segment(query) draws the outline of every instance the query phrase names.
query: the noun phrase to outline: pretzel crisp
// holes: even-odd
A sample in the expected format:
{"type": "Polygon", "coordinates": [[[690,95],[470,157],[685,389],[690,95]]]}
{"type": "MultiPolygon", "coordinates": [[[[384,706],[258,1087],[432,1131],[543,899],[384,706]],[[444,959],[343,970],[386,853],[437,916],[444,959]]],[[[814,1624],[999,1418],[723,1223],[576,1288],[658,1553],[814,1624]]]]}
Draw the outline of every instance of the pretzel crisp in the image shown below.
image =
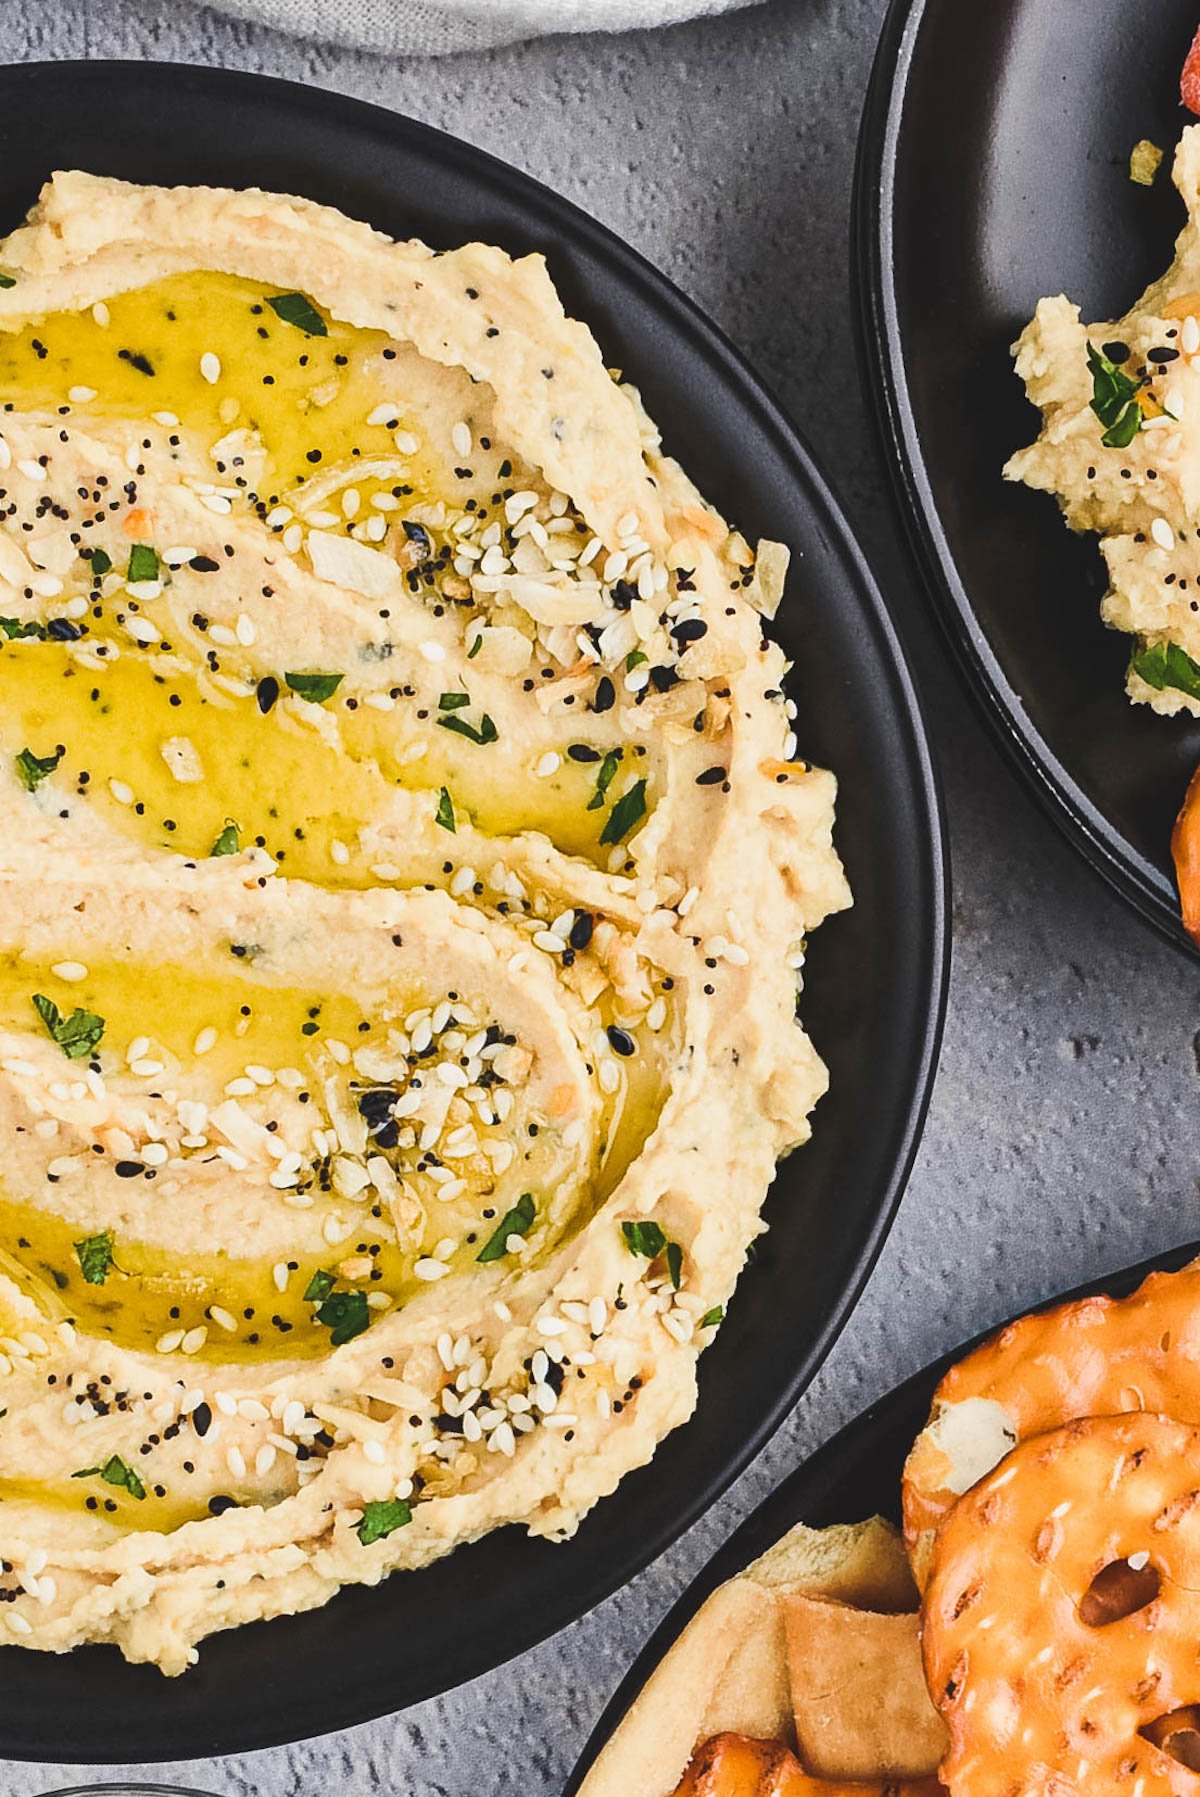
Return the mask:
{"type": "Polygon", "coordinates": [[[1024,1442],[955,1506],[936,1538],[924,1610],[923,1643],[928,1687],[949,1728],[950,1746],[940,1773],[956,1797],[1071,1797],[1078,1792],[1144,1797],[1191,1797],[1195,1795],[1200,1694],[1200,1430],[1158,1415],[1138,1414],[1082,1420],[1024,1442]]]}
{"type": "Polygon", "coordinates": [[[1200,1262],[1175,1273],[1155,1272],[1128,1298],[1090,1297],[1025,1317],[1005,1327],[947,1373],[935,1392],[930,1419],[908,1458],[902,1484],[905,1539],[920,1588],[924,1586],[933,1535],[960,1496],[989,1471],[1016,1442],[1059,1427],[1075,1418],[1145,1410],[1200,1423],[1200,1262]]]}

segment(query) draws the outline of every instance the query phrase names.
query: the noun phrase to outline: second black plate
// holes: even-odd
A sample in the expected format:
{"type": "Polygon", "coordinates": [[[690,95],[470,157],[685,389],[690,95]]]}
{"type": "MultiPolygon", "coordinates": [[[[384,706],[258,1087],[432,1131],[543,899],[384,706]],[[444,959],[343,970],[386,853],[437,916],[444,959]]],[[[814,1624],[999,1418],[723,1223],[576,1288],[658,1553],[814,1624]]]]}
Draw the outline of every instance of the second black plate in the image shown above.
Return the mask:
{"type": "MultiPolygon", "coordinates": [[[[604,1711],[562,1795],[574,1797],[593,1763],[651,1676],[709,1594],[741,1572],[799,1522],[815,1528],[863,1520],[875,1514],[900,1522],[900,1478],[910,1447],[928,1417],[933,1392],[946,1371],[996,1330],[991,1328],[919,1372],[858,1416],[787,1478],[754,1511],[679,1599],[638,1657],[604,1711]]],[[[1177,1270],[1200,1255],[1200,1243],[1192,1242],[1076,1289],[1033,1310],[1100,1292],[1122,1297],[1136,1288],[1153,1270],[1177,1270]]]]}
{"type": "Polygon", "coordinates": [[[861,323],[876,409],[891,458],[905,526],[973,689],[1034,790],[1088,858],[1142,915],[1186,948],[1169,855],[1170,827],[1200,753],[1200,723],[1130,706],[1122,687],[1130,640],[1104,628],[1098,614],[1104,567],[1094,541],[1071,536],[1050,499],[1002,481],[1007,455],[1036,435],[1038,419],[1012,370],[1009,347],[1042,296],[1066,292],[1091,320],[1119,316],[1170,261],[1185,213],[1169,179],[1169,156],[1189,116],[1178,103],[1179,72],[1198,19],[1195,0],[1163,0],[1134,8],[1126,0],[1010,0],[894,0],[881,40],[860,142],[855,228],[861,323]],[[1143,137],[1166,149],[1168,160],[1151,190],[1130,182],[1129,151],[1143,137]]]}

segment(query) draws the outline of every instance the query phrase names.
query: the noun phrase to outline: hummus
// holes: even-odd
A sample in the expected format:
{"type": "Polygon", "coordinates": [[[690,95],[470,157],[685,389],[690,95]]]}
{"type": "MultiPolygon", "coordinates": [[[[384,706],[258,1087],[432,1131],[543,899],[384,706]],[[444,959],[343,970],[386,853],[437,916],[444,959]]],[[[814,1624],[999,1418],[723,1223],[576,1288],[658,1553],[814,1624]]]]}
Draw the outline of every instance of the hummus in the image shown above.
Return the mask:
{"type": "Polygon", "coordinates": [[[1017,370],[1044,419],[1039,440],[1010,459],[1005,474],[1056,496],[1072,529],[1098,532],[1110,580],[1100,609],[1107,624],[1136,638],[1126,680],[1129,697],[1167,715],[1184,710],[1200,717],[1200,126],[1185,130],[1175,158],[1174,179],[1189,211],[1172,267],[1115,323],[1084,326],[1079,309],[1064,296],[1044,299],[1015,348],[1017,370]]]}
{"type": "Polygon", "coordinates": [[[693,1410],[698,1355],[720,1326],[778,1157],[805,1139],[826,1072],[795,1017],[806,934],[850,898],[831,840],[834,779],[799,760],[782,652],[764,636],[787,558],[776,545],[755,552],[700,498],[582,325],[565,316],[542,262],[476,244],[438,255],[301,200],[251,192],[136,187],[74,173],[54,177],[27,224],[0,244],[0,1201],[0,1636],[48,1651],[99,1640],[179,1674],[208,1632],[324,1603],[345,1582],[375,1582],[509,1522],[558,1540],[693,1410]]]}

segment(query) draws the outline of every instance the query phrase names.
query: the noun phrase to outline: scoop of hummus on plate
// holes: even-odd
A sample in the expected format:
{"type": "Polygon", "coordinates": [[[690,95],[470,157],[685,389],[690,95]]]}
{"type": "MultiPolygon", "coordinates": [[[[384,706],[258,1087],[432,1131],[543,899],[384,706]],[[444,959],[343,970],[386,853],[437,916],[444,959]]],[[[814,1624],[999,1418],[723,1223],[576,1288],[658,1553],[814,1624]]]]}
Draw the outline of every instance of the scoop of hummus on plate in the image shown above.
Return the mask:
{"type": "Polygon", "coordinates": [[[1142,295],[1125,317],[1110,324],[1084,325],[1079,308],[1063,295],[1044,299],[1015,347],[1017,371],[1044,418],[1039,439],[1010,458],[1006,476],[1056,496],[1072,529],[1098,533],[1110,581],[1100,608],[1106,624],[1135,637],[1126,683],[1130,698],[1166,715],[1184,711],[1200,717],[1200,424],[1200,125],[1185,130],[1175,156],[1174,179],[1189,211],[1172,267],[1142,295]]]}
{"type": "Polygon", "coordinates": [[[798,759],[782,654],[762,633],[780,595],[786,553],[752,549],[700,498],[582,325],[566,317],[542,262],[476,244],[437,255],[305,201],[253,192],[145,188],[75,173],[53,178],[28,222],[0,244],[0,1405],[0,1639],[56,1652],[94,1640],[178,1674],[210,1631],[323,1603],[345,1582],[374,1582],[511,1521],[558,1540],[693,1410],[698,1355],[720,1326],[778,1157],[804,1140],[826,1073],[794,1014],[807,932],[850,899],[832,840],[834,779],[798,759]]]}

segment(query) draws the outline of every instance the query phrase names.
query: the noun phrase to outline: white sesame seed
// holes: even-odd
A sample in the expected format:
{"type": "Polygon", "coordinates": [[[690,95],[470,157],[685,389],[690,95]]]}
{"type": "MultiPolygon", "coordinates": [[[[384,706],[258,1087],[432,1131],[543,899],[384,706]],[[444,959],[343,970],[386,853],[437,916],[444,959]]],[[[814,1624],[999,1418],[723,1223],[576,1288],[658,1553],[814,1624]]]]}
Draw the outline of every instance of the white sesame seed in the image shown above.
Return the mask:
{"type": "Polygon", "coordinates": [[[269,1442],[263,1444],[257,1451],[254,1464],[255,1475],[261,1478],[266,1475],[271,1469],[276,1458],[277,1449],[269,1442]]]}
{"type": "Polygon", "coordinates": [[[1181,344],[1184,351],[1187,355],[1195,355],[1200,349],[1200,322],[1194,314],[1189,314],[1183,321],[1181,336],[1181,344]]]}
{"type": "Polygon", "coordinates": [[[1174,534],[1169,524],[1161,517],[1156,517],[1151,524],[1151,535],[1155,543],[1161,548],[1168,551],[1174,547],[1174,534]]]}
{"type": "Polygon", "coordinates": [[[458,421],[453,427],[451,433],[451,441],[456,454],[464,458],[471,452],[473,440],[471,432],[467,424],[463,421],[458,421]]]}
{"type": "Polygon", "coordinates": [[[231,1445],[226,1452],[225,1459],[228,1470],[234,1477],[240,1479],[245,1477],[247,1471],[245,1459],[239,1448],[235,1445],[231,1445]]]}
{"type": "Polygon", "coordinates": [[[363,1452],[365,1457],[374,1464],[384,1464],[386,1460],[386,1452],[382,1442],[372,1439],[363,1442],[363,1452]]]}
{"type": "Polygon", "coordinates": [[[446,650],[442,645],[434,641],[425,641],[419,645],[419,651],[423,658],[432,663],[442,663],[446,657],[446,650]]]}
{"type": "Polygon", "coordinates": [[[236,1319],[227,1310],[217,1305],[210,1305],[208,1314],[217,1325],[228,1333],[235,1333],[238,1327],[236,1319]]]}
{"type": "Polygon", "coordinates": [[[44,483],[47,478],[46,468],[39,462],[29,457],[18,461],[18,469],[29,479],[37,483],[44,483]]]}
{"type": "Polygon", "coordinates": [[[200,372],[204,380],[210,384],[215,384],[220,378],[222,370],[220,361],[217,355],[211,351],[203,354],[200,360],[200,372]]]}
{"type": "Polygon", "coordinates": [[[413,1270],[416,1277],[424,1281],[430,1282],[440,1279],[450,1271],[449,1267],[441,1261],[427,1257],[418,1260],[415,1264],[413,1270]]]}
{"type": "Polygon", "coordinates": [[[204,1346],[207,1340],[207,1328],[203,1326],[197,1326],[184,1334],[179,1345],[185,1354],[195,1354],[204,1346]]]}
{"type": "Polygon", "coordinates": [[[166,1333],[157,1339],[156,1346],[157,1351],[164,1354],[173,1352],[179,1348],[184,1338],[184,1330],[175,1330],[166,1333]]]}
{"type": "Polygon", "coordinates": [[[393,442],[400,455],[410,457],[416,454],[420,446],[419,440],[412,432],[405,430],[397,430],[393,435],[393,442]]]}
{"type": "Polygon", "coordinates": [[[72,961],[64,961],[52,965],[51,971],[56,977],[69,982],[78,982],[87,978],[88,970],[83,963],[72,961]]]}

